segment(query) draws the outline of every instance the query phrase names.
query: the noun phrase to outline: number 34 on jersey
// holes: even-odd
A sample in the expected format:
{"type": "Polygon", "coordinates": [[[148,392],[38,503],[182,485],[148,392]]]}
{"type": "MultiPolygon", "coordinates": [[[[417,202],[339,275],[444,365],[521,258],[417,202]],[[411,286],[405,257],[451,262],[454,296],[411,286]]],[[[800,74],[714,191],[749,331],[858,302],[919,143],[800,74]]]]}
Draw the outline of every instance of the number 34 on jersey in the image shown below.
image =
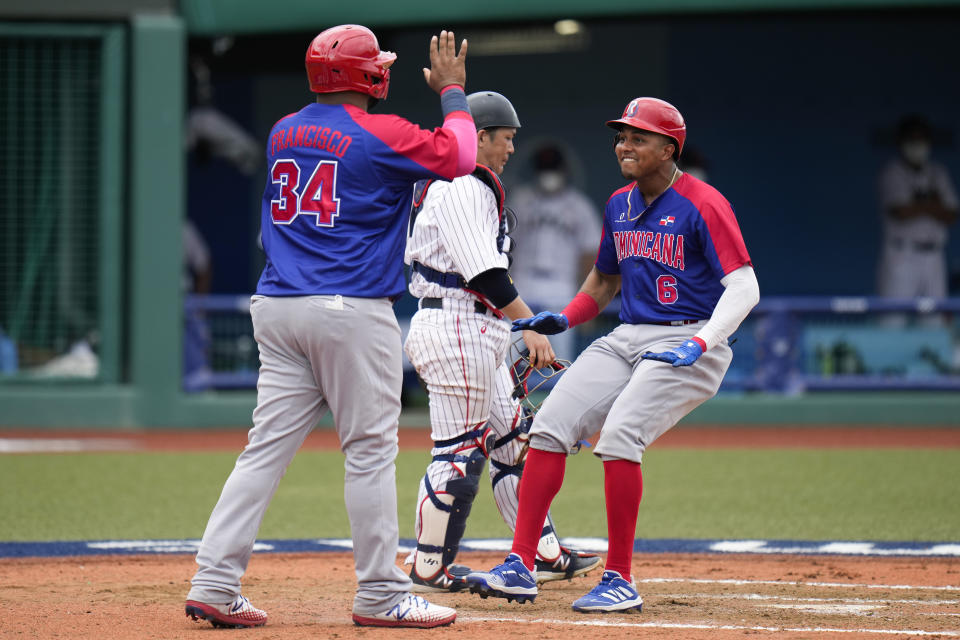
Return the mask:
{"type": "Polygon", "coordinates": [[[273,164],[270,174],[272,183],[278,186],[279,192],[277,199],[271,199],[271,216],[274,224],[290,224],[300,215],[316,216],[316,227],[333,227],[339,212],[339,201],[336,184],[337,180],[338,161],[321,160],[301,185],[301,179],[306,173],[294,159],[279,159],[273,164]]]}

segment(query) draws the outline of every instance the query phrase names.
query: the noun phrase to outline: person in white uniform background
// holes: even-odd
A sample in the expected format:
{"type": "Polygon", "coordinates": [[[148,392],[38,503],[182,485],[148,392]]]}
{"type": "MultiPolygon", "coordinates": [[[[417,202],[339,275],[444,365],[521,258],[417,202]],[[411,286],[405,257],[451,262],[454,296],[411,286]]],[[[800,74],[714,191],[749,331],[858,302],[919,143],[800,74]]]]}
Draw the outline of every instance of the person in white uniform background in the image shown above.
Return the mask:
{"type": "MultiPolygon", "coordinates": [[[[535,312],[561,307],[574,296],[581,282],[592,267],[597,251],[596,241],[601,227],[600,214],[589,198],[572,183],[570,162],[559,144],[547,141],[538,146],[532,157],[532,166],[535,172],[533,181],[519,186],[508,195],[507,203],[517,215],[517,227],[513,234],[516,248],[511,273],[519,290],[524,292],[525,299],[535,312]]],[[[576,356],[575,332],[565,332],[551,337],[551,343],[558,358],[572,361],[576,356]]]]}
{"type": "Polygon", "coordinates": [[[883,241],[878,272],[878,294],[887,297],[945,297],[948,292],[946,249],[949,227],[957,220],[958,200],[954,184],[945,167],[931,159],[932,139],[931,126],[923,116],[907,115],[899,122],[897,134],[898,155],[885,166],[879,177],[879,196],[883,225],[883,241]]]}

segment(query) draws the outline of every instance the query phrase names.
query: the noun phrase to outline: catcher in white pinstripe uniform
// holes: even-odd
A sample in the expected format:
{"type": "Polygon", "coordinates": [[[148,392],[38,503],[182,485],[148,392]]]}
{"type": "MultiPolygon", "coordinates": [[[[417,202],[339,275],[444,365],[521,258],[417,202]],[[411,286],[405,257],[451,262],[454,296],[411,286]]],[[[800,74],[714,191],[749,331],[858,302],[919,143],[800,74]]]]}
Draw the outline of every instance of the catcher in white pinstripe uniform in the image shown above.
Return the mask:
{"type": "MultiPolygon", "coordinates": [[[[533,317],[531,311],[518,294],[508,274],[510,243],[508,232],[510,213],[503,208],[504,192],[498,177],[514,150],[513,141],[520,124],[513,106],[503,95],[485,90],[467,97],[478,131],[477,167],[473,174],[449,181],[420,182],[416,186],[405,260],[411,267],[410,293],[421,300],[405,342],[405,352],[428,390],[433,444],[432,459],[421,482],[416,511],[417,548],[409,558],[414,589],[459,591],[471,569],[454,562],[487,457],[492,459],[489,472],[498,509],[512,531],[516,522],[517,489],[522,468],[521,445],[533,416],[512,395],[514,384],[505,361],[511,339],[510,319],[533,317]]],[[[548,515],[538,549],[537,575],[540,582],[570,578],[584,574],[601,564],[598,556],[561,547],[548,515]]],[[[527,330],[522,335],[533,367],[545,367],[556,357],[546,337],[527,330]]]]}

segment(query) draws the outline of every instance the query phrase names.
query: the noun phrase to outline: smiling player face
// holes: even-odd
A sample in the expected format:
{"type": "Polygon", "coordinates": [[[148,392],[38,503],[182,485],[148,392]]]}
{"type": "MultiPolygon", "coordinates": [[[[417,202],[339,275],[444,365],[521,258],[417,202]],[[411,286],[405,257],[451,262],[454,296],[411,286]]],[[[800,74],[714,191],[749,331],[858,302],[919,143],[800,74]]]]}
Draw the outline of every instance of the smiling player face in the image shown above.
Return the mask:
{"type": "Polygon", "coordinates": [[[634,180],[639,180],[657,171],[663,163],[672,159],[675,143],[666,136],[625,125],[617,134],[615,140],[615,152],[623,177],[634,180]]]}
{"type": "Polygon", "coordinates": [[[477,162],[488,167],[498,175],[501,175],[509,158],[514,152],[514,146],[513,142],[516,135],[516,128],[508,127],[501,127],[495,129],[482,131],[478,136],[478,151],[477,162]]]}

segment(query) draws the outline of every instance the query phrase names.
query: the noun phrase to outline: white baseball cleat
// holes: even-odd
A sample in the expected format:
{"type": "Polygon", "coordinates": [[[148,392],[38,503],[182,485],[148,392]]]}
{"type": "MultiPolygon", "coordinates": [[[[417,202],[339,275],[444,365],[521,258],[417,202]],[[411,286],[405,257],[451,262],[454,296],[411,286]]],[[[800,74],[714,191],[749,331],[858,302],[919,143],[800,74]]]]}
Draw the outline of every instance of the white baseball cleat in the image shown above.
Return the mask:
{"type": "Polygon", "coordinates": [[[432,604],[423,598],[413,594],[407,594],[402,600],[388,610],[377,614],[363,614],[353,613],[352,619],[355,625],[362,626],[430,628],[448,625],[454,622],[456,618],[456,611],[451,608],[432,604]]]}
{"type": "Polygon", "coordinates": [[[240,595],[230,604],[217,604],[203,603],[191,600],[187,600],[185,605],[186,615],[194,621],[202,619],[209,620],[214,627],[243,628],[261,626],[267,622],[267,613],[254,607],[244,596],[240,595]]]}

